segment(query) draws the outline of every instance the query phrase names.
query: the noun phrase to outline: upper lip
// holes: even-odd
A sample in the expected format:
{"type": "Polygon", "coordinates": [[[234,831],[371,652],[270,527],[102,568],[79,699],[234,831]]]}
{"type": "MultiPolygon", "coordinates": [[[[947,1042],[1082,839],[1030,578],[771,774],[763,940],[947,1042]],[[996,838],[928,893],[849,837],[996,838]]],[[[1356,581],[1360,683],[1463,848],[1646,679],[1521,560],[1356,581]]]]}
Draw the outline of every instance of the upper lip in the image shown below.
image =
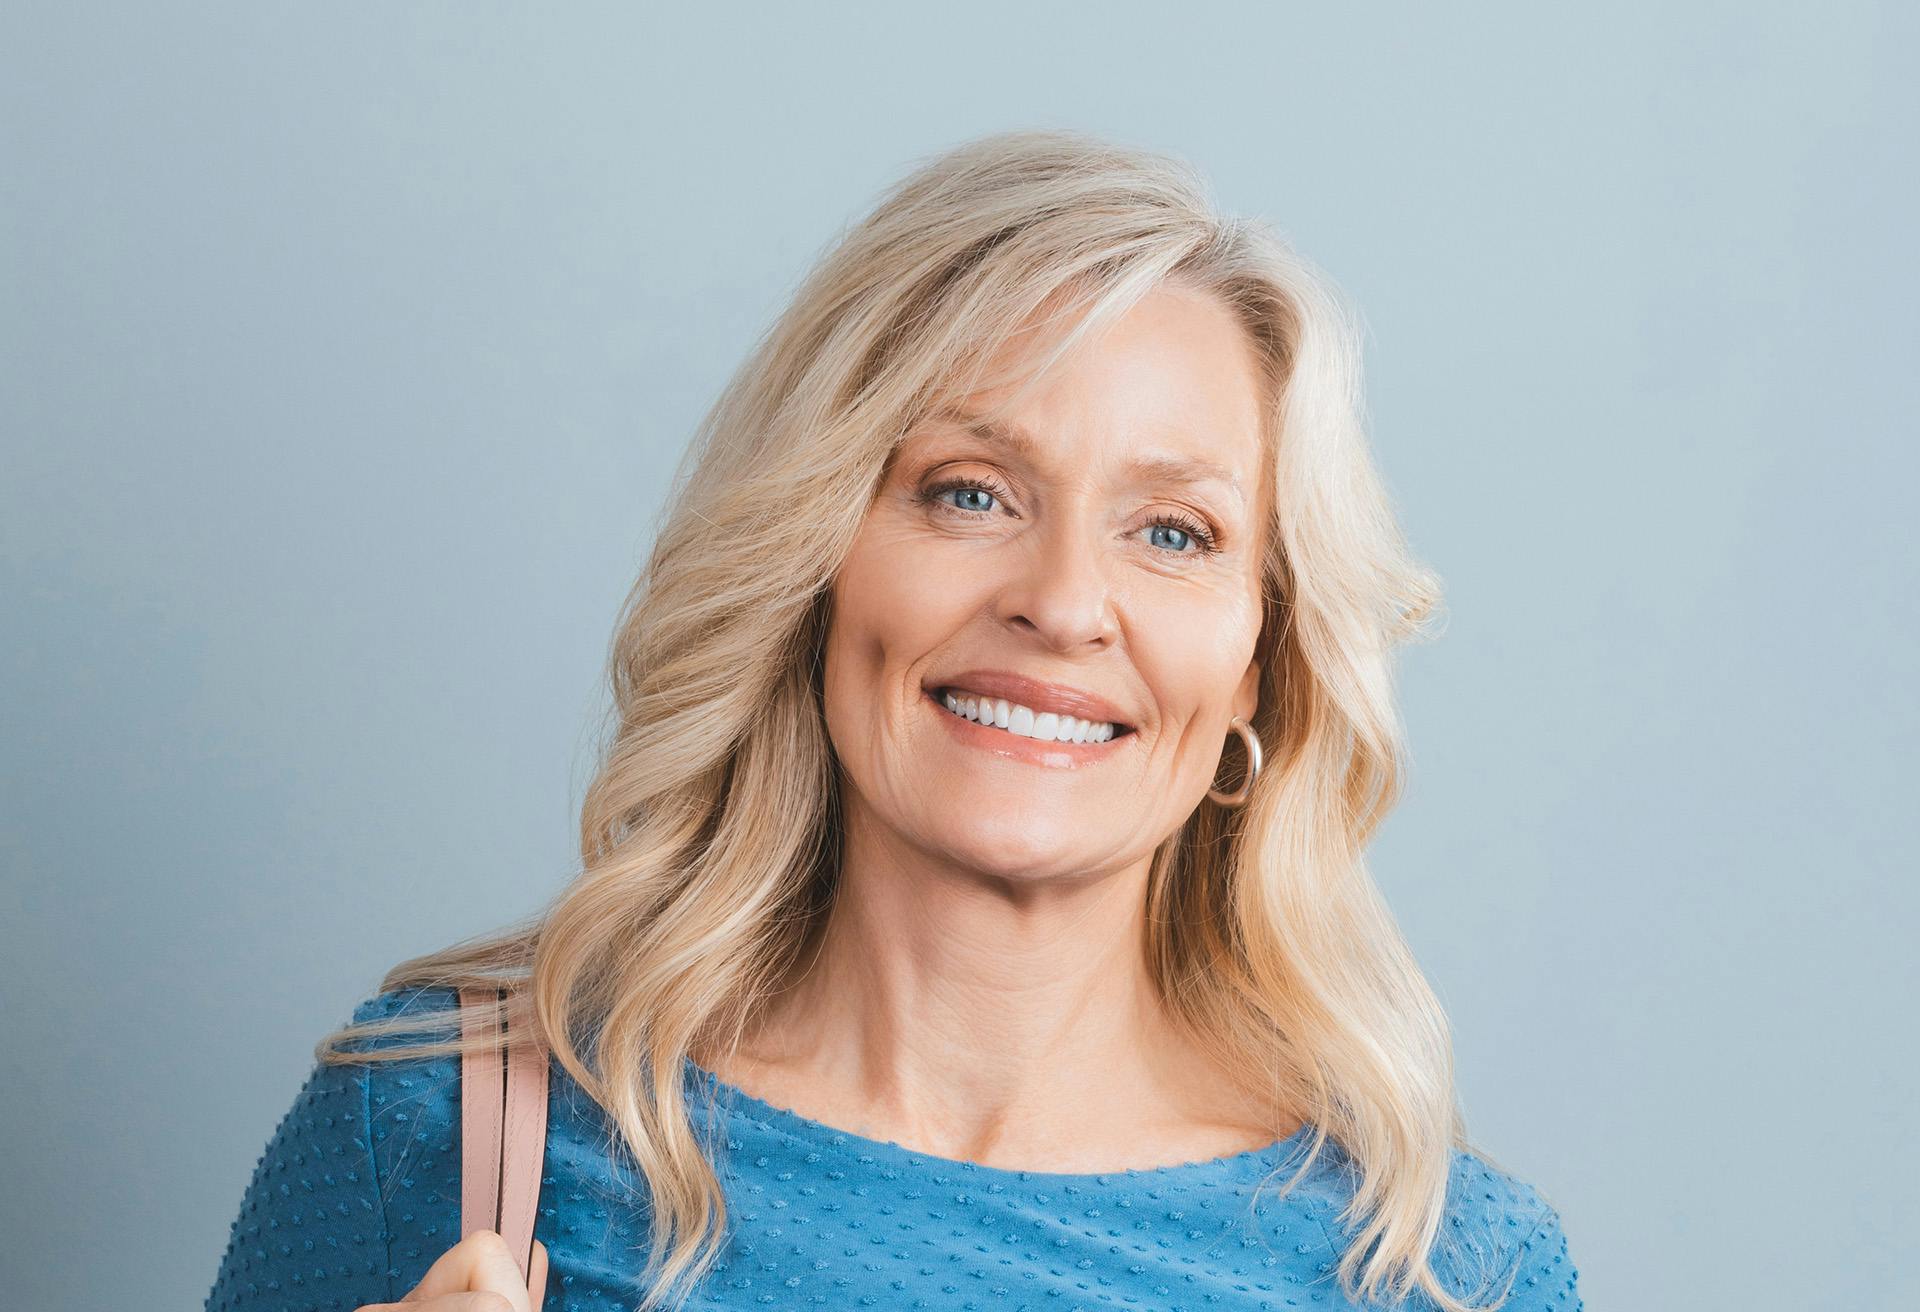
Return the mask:
{"type": "Polygon", "coordinates": [[[1087,690],[1000,670],[970,670],[940,677],[926,685],[930,692],[945,689],[982,694],[1026,706],[1037,712],[1050,712],[1098,722],[1110,722],[1121,728],[1132,728],[1131,724],[1116,704],[1087,690]]]}

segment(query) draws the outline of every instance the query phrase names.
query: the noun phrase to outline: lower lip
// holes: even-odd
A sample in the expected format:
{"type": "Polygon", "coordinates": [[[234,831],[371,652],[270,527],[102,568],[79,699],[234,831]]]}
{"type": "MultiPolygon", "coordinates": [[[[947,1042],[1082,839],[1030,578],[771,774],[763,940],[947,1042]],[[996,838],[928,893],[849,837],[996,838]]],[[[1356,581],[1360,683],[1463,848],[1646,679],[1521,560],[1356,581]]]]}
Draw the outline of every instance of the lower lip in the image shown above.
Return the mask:
{"type": "Polygon", "coordinates": [[[1131,731],[1098,743],[1051,742],[1015,734],[1007,730],[985,726],[949,710],[934,691],[928,690],[923,694],[933,713],[960,742],[1015,761],[1062,769],[1079,768],[1103,761],[1124,748],[1137,734],[1131,731]]]}

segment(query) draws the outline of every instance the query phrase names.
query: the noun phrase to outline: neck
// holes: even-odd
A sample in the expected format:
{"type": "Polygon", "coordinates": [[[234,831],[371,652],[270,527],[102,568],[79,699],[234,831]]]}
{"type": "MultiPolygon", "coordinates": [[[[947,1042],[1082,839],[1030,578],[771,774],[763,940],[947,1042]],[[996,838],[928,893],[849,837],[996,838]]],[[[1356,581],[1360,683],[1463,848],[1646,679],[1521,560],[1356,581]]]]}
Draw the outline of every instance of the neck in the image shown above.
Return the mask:
{"type": "Polygon", "coordinates": [[[935,1155],[1031,1169],[1147,1167],[1263,1146],[1283,1132],[1248,1121],[1245,1105],[1210,1072],[1205,1056],[1169,1021],[1147,966],[1144,909],[1150,858],[1077,877],[1024,878],[969,868],[864,823],[850,823],[836,900],[810,960],[771,1002],[722,1076],[766,1100],[851,1132],[919,1148],[935,1155]]]}

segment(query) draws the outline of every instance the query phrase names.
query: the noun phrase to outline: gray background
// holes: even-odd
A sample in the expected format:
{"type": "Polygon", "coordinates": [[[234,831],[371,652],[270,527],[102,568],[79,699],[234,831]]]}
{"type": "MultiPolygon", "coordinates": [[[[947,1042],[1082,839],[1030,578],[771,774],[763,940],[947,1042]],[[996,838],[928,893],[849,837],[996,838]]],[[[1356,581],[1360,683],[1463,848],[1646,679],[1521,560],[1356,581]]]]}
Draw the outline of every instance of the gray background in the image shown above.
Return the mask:
{"type": "Polygon", "coordinates": [[[1591,1308],[1894,1309],[1918,1306],[1915,1077],[1914,547],[1915,11],[1892,4],[1361,7],[1112,5],[533,7],[11,4],[0,19],[0,672],[0,949],[6,953],[0,1284],[22,1309],[200,1306],[255,1159],[309,1067],[311,1046],[398,960],[529,912],[567,879],[609,631],[692,425],[822,246],[919,156],[992,128],[1075,125],[1192,158],[1231,210],[1266,215],[1351,292],[1366,314],[1372,430],[1415,547],[1450,584],[1447,632],[1402,661],[1415,770],[1375,852],[1377,874],[1456,1023],[1462,1093],[1476,1137],[1560,1206],[1591,1308]]]}

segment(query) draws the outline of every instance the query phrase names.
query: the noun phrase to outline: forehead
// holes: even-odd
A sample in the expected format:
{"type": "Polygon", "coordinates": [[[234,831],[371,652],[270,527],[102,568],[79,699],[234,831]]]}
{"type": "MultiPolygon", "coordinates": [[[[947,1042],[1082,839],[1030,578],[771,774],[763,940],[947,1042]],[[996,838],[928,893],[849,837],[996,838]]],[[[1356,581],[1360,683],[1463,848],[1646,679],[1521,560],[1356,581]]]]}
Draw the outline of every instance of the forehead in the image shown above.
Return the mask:
{"type": "MultiPolygon", "coordinates": [[[[1250,469],[1244,476],[1239,467],[1211,453],[1206,442],[1180,434],[1155,432],[1114,459],[1122,471],[1144,481],[1182,483],[1218,482],[1245,502],[1248,495],[1247,481],[1254,476],[1250,469]]],[[[931,426],[949,432],[955,432],[1029,465],[1044,466],[1055,461],[1054,444],[1016,420],[974,413],[959,405],[935,411],[929,420],[931,426]]]]}
{"type": "Polygon", "coordinates": [[[1033,379],[1024,366],[1051,343],[1036,332],[1017,333],[988,364],[989,377],[1013,377],[1012,383],[942,400],[921,431],[963,436],[1033,466],[1093,465],[1159,481],[1218,481],[1246,501],[1258,480],[1264,455],[1262,370],[1254,345],[1236,315],[1217,298],[1185,288],[1159,287],[1033,379]]]}

